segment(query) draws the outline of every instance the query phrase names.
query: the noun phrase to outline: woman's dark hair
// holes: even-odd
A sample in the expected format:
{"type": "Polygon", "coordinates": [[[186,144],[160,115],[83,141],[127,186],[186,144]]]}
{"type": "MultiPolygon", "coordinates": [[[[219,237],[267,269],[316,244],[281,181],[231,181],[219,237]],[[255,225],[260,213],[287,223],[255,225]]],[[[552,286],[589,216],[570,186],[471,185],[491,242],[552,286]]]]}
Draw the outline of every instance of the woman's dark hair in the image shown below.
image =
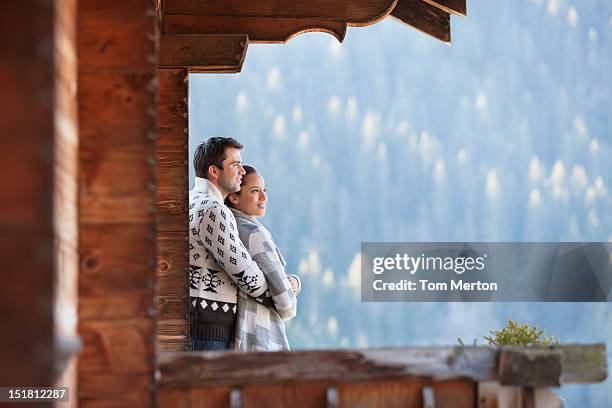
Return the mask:
{"type": "MultiPolygon", "coordinates": [[[[243,176],[243,180],[250,174],[258,174],[257,170],[253,167],[248,165],[243,165],[244,171],[245,169],[245,173],[243,176]]],[[[230,201],[229,196],[231,195],[228,195],[225,199],[225,203],[228,207],[235,208],[235,205],[230,201]]],[[[234,194],[240,195],[240,191],[239,191],[234,194]]]]}
{"type": "Polygon", "coordinates": [[[208,170],[211,165],[213,165],[223,170],[223,162],[226,158],[226,154],[225,149],[230,148],[242,149],[243,145],[233,138],[219,137],[213,137],[198,145],[196,148],[194,156],[194,167],[196,177],[204,178],[208,178],[208,170]]]}

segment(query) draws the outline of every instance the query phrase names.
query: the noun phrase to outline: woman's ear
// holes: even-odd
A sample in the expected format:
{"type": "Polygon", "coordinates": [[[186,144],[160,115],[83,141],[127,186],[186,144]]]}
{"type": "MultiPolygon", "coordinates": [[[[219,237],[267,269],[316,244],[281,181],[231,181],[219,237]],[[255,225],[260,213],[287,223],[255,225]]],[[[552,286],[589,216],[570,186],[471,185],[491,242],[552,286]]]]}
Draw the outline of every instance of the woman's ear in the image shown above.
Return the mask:
{"type": "Polygon", "coordinates": [[[233,204],[236,205],[238,202],[238,198],[236,193],[230,193],[228,196],[229,201],[233,204]]]}

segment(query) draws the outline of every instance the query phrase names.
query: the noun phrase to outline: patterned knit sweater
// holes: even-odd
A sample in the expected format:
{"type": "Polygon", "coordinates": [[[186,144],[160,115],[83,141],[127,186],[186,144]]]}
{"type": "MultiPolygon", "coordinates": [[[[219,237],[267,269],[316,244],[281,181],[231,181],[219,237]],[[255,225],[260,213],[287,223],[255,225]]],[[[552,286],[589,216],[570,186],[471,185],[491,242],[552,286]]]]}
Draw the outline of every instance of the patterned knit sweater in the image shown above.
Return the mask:
{"type": "Polygon", "coordinates": [[[263,299],[268,288],[264,274],[253,260],[239,238],[235,218],[229,208],[225,206],[220,192],[208,179],[196,178],[194,187],[190,192],[189,227],[189,251],[190,263],[189,267],[190,303],[190,331],[193,338],[203,340],[230,341],[235,324],[238,290],[252,297],[263,299]]]}
{"type": "Polygon", "coordinates": [[[236,220],[240,238],[253,259],[264,272],[274,306],[263,304],[241,292],[238,296],[238,305],[236,329],[232,348],[241,351],[266,351],[289,350],[289,345],[285,329],[284,320],[292,319],[296,314],[297,300],[291,288],[284,268],[286,263],[268,230],[256,219],[236,209],[232,209],[236,220]]]}

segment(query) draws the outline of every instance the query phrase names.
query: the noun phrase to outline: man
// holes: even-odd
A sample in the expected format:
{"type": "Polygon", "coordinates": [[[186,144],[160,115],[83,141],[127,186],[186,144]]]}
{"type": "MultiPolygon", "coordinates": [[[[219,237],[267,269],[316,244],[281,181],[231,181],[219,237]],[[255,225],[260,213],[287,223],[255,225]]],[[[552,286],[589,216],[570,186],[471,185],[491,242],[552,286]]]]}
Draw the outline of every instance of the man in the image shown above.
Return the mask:
{"type": "Polygon", "coordinates": [[[252,259],[240,240],[233,213],[223,204],[228,194],[239,191],[244,170],[241,163],[240,151],[244,146],[232,138],[214,137],[199,145],[195,151],[194,164],[196,176],[195,185],[190,194],[189,218],[190,222],[189,240],[190,272],[190,325],[193,350],[228,350],[236,318],[237,289],[252,297],[262,299],[266,294],[268,287],[264,274],[252,259]]]}

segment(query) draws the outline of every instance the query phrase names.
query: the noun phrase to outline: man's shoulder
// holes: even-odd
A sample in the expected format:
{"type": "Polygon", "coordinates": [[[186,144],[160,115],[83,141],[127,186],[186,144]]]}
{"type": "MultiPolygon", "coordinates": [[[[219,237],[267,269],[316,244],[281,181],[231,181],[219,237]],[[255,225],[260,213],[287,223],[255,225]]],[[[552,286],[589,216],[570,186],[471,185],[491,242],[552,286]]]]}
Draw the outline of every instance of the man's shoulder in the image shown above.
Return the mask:
{"type": "Polygon", "coordinates": [[[218,207],[224,208],[225,211],[227,206],[217,198],[211,195],[201,192],[194,191],[192,190],[189,196],[190,210],[195,208],[202,209],[210,209],[218,207]]]}

